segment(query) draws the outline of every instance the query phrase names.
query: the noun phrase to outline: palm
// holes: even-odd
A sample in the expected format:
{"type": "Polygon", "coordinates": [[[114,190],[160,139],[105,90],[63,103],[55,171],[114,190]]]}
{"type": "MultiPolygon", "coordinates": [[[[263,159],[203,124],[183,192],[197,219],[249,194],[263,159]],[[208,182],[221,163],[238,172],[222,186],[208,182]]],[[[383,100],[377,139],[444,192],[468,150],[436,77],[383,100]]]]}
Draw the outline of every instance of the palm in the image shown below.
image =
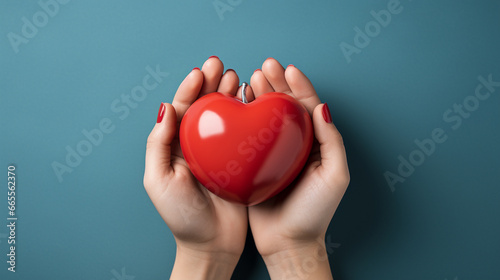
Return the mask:
{"type": "Polygon", "coordinates": [[[249,209],[249,216],[253,234],[258,248],[265,248],[266,252],[261,250],[262,255],[267,255],[279,250],[283,245],[276,242],[276,240],[303,240],[318,237],[318,232],[322,232],[328,224],[324,222],[323,213],[329,209],[323,209],[329,206],[327,202],[329,190],[317,167],[321,164],[316,154],[312,154],[308,162],[299,178],[283,192],[270,200],[249,209]]]}
{"type": "MultiPolygon", "coordinates": [[[[182,242],[192,242],[200,244],[211,242],[211,247],[215,241],[220,246],[226,247],[225,251],[235,250],[239,251],[240,246],[244,243],[247,227],[247,210],[243,207],[223,200],[206,190],[196,179],[192,174],[185,161],[179,148],[174,149],[172,164],[174,171],[173,179],[169,180],[159,203],[162,207],[158,210],[178,240],[182,242]]],[[[178,147],[178,141],[176,141],[176,147],[178,147]]]]}

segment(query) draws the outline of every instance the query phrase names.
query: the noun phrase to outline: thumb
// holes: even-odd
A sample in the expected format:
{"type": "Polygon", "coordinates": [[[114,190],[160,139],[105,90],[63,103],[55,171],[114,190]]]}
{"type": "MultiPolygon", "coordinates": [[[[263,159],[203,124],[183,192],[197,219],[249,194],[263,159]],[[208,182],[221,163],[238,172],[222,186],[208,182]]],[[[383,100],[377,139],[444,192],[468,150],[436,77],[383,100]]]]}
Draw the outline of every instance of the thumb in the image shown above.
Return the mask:
{"type": "Polygon", "coordinates": [[[320,146],[321,164],[317,169],[328,184],[334,184],[334,186],[342,186],[347,187],[349,180],[349,174],[346,155],[342,137],[341,135],[332,122],[331,116],[327,103],[323,104],[320,104],[315,107],[312,113],[315,136],[318,141],[320,146]]]}
{"type": "Polygon", "coordinates": [[[167,103],[162,103],[158,115],[157,122],[150,134],[147,140],[145,167],[144,184],[147,189],[155,185],[161,179],[170,174],[173,170],[171,164],[171,145],[175,136],[177,123],[176,116],[176,112],[173,106],[167,103]]]}

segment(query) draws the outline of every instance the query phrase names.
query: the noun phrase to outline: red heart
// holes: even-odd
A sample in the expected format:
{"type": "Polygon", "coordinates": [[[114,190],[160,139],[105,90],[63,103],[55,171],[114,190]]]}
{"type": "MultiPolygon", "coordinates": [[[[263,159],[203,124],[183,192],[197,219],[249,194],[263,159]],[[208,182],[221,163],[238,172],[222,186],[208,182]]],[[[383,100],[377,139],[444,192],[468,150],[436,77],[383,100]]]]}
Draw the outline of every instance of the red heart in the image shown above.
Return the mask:
{"type": "Polygon", "coordinates": [[[289,95],[273,92],[262,95],[252,102],[244,104],[233,96],[215,92],[204,96],[191,105],[183,117],[180,127],[179,136],[182,152],[189,167],[193,174],[208,190],[225,199],[248,205],[257,204],[277,194],[292,182],[302,169],[309,155],[313,140],[313,131],[310,117],[305,107],[289,95]]]}

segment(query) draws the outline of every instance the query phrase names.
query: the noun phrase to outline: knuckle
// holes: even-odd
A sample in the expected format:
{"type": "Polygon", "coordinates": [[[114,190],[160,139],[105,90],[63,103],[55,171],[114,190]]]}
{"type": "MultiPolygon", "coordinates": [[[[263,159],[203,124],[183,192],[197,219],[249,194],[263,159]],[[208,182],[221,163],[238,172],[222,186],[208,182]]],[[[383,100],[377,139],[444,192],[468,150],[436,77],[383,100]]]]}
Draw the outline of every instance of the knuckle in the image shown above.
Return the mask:
{"type": "Polygon", "coordinates": [[[342,186],[346,190],[350,182],[350,176],[348,171],[346,172],[344,172],[341,177],[340,175],[337,179],[337,182],[338,186],[342,186]]]}
{"type": "Polygon", "coordinates": [[[156,145],[158,141],[157,137],[152,133],[148,136],[146,144],[146,149],[150,149],[156,146],[156,145]]]}
{"type": "Polygon", "coordinates": [[[342,179],[342,183],[344,187],[345,185],[346,190],[347,188],[350,183],[350,175],[348,171],[342,179]]]}
{"type": "Polygon", "coordinates": [[[146,189],[147,189],[153,184],[152,179],[148,175],[146,172],[143,179],[143,184],[145,188],[146,189]]]}
{"type": "Polygon", "coordinates": [[[342,135],[341,136],[340,132],[336,131],[336,134],[335,132],[332,138],[340,145],[344,146],[344,141],[342,135]]]}

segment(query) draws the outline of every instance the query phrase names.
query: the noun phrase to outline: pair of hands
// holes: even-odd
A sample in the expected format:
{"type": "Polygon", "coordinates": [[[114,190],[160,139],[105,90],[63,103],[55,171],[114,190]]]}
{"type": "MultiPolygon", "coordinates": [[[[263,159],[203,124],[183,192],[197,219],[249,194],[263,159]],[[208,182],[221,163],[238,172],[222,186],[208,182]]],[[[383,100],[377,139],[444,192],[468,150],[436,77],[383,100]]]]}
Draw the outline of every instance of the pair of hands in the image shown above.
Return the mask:
{"type": "Polygon", "coordinates": [[[327,228],[349,183],[349,173],[342,137],[333,124],[326,104],[322,104],[309,79],[297,68],[290,64],[285,70],[279,62],[270,57],[252,76],[246,95],[249,102],[268,92],[281,92],[291,95],[304,105],[312,117],[316,140],[307,163],[299,178],[280,194],[263,203],[249,207],[226,201],[216,196],[203,187],[192,174],[183,157],[176,132],[183,116],[191,104],[202,96],[212,92],[230,93],[241,100],[241,89],[238,76],[233,70],[224,71],[223,63],[216,57],[210,57],[204,64],[201,70],[196,68],[191,71],[180,85],[171,104],[162,103],[157,123],[148,137],[144,181],[145,188],[155,207],[174,235],[177,245],[177,253],[171,279],[229,279],[243,250],[249,224],[258,250],[265,262],[272,279],[332,279],[324,242],[327,228]]]}

